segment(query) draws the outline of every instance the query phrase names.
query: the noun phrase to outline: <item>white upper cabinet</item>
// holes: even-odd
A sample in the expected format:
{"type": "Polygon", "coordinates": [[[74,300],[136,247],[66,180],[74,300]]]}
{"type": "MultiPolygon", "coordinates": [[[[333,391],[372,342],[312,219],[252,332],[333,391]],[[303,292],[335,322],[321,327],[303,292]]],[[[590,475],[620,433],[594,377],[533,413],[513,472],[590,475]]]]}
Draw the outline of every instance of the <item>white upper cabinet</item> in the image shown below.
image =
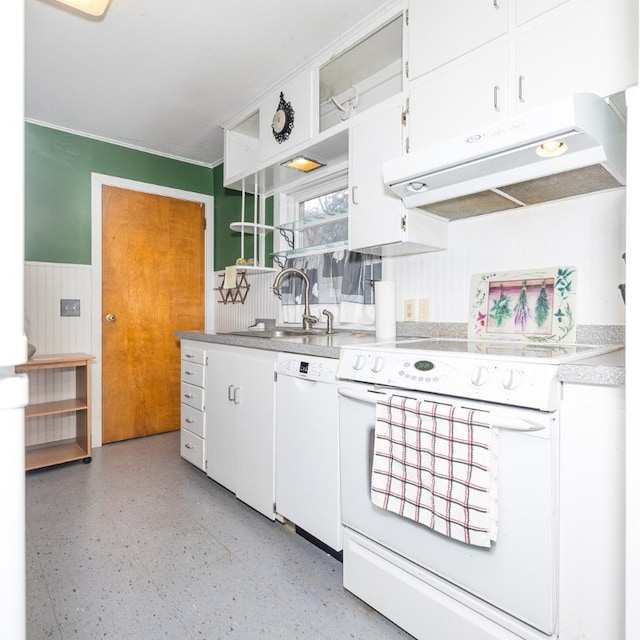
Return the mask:
{"type": "Polygon", "coordinates": [[[501,44],[483,48],[442,72],[431,74],[410,88],[409,131],[409,151],[414,151],[455,136],[465,131],[496,122],[503,118],[507,109],[509,80],[508,71],[508,44],[501,44]]]}
{"type": "Polygon", "coordinates": [[[569,0],[517,0],[515,3],[515,21],[517,25],[520,25],[568,1],[569,0]]]}
{"type": "Polygon", "coordinates": [[[382,163],[403,154],[405,113],[403,104],[382,105],[350,128],[349,181],[350,193],[349,216],[349,250],[385,256],[412,254],[446,249],[448,240],[448,222],[415,210],[405,208],[401,200],[385,187],[382,175],[382,163]]]}
{"type": "Polygon", "coordinates": [[[409,80],[413,80],[470,51],[506,33],[508,29],[508,0],[457,0],[441,1],[409,0],[408,41],[408,58],[409,80]]]}
{"type": "Polygon", "coordinates": [[[515,79],[516,83],[515,108],[519,113],[576,93],[589,92],[605,97],[623,90],[638,82],[638,27],[637,0],[589,0],[585,2],[566,3],[553,17],[529,29],[519,31],[515,39],[515,79]]]}
{"type": "Polygon", "coordinates": [[[260,162],[262,163],[280,155],[286,154],[287,150],[295,148],[310,140],[314,132],[314,125],[317,121],[316,97],[317,73],[314,69],[302,73],[285,83],[274,93],[269,96],[261,103],[259,111],[260,162]]]}
{"type": "Polygon", "coordinates": [[[257,170],[259,161],[259,121],[258,112],[256,111],[232,127],[224,129],[224,183],[227,184],[252,174],[257,170]]]}
{"type": "Polygon", "coordinates": [[[538,18],[511,30],[508,35],[458,58],[410,85],[409,133],[412,152],[448,138],[468,133],[506,118],[580,92],[589,92],[605,97],[636,84],[638,77],[638,21],[636,0],[573,0],[553,3],[542,2],[546,9],[538,18]],[[558,5],[552,12],[550,4],[558,5]]]}

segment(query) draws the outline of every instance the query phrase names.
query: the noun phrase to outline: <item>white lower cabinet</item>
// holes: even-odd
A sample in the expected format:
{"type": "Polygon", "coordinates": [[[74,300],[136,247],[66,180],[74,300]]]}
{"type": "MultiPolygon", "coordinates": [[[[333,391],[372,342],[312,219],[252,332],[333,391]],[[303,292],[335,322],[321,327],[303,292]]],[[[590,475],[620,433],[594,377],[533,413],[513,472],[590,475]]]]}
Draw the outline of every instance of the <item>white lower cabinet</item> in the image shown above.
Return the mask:
{"type": "Polygon", "coordinates": [[[205,401],[207,417],[205,446],[206,472],[209,477],[235,493],[236,497],[271,519],[275,519],[274,455],[275,423],[275,385],[274,380],[276,352],[219,345],[208,345],[208,360],[206,368],[205,401]]]}
{"type": "Polygon", "coordinates": [[[205,463],[204,444],[206,424],[204,397],[205,371],[207,354],[203,344],[194,341],[182,340],[181,345],[181,416],[180,453],[183,458],[201,470],[205,471],[205,463]]]}

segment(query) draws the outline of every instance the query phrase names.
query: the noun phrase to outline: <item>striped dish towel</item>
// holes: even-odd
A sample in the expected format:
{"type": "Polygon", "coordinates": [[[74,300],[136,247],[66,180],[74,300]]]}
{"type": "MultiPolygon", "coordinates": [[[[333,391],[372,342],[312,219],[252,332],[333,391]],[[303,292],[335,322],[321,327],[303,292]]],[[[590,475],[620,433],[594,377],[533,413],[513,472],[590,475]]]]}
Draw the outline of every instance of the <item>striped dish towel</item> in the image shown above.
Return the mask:
{"type": "Polygon", "coordinates": [[[474,410],[394,395],[389,395],[377,402],[371,490],[371,499],[374,505],[416,521],[442,534],[471,545],[489,547],[497,536],[497,429],[491,429],[488,412],[474,410]]]}

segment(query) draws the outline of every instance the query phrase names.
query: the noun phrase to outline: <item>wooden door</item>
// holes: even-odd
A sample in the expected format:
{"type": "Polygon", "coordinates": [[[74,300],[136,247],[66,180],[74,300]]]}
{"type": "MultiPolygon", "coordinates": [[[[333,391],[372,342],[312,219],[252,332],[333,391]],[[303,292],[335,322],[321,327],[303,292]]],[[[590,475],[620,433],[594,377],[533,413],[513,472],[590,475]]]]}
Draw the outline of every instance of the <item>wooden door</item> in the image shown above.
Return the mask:
{"type": "Polygon", "coordinates": [[[103,442],[107,443],[179,429],[180,423],[180,344],[174,333],[179,330],[203,331],[204,327],[204,206],[199,203],[107,186],[102,187],[102,419],[103,442]]]}

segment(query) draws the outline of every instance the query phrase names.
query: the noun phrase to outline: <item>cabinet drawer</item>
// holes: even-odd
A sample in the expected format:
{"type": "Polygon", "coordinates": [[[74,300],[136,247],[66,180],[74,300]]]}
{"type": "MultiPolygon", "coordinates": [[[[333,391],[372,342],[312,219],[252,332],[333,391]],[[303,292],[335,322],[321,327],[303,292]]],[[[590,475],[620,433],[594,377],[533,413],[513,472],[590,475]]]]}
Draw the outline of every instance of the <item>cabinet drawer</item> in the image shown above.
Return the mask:
{"type": "Polygon", "coordinates": [[[188,362],[192,362],[202,364],[206,364],[206,351],[203,349],[182,345],[181,352],[181,360],[188,362]]]}
{"type": "Polygon", "coordinates": [[[204,440],[185,429],[181,429],[180,440],[180,455],[186,460],[198,468],[204,471],[204,440]]]}
{"type": "Polygon", "coordinates": [[[205,431],[205,413],[184,403],[181,403],[181,428],[186,429],[198,436],[204,439],[205,431]]]}
{"type": "Polygon", "coordinates": [[[181,381],[201,387],[204,387],[205,370],[205,366],[196,362],[186,361],[181,361],[181,381]]]}
{"type": "Polygon", "coordinates": [[[205,403],[204,389],[182,381],[181,386],[181,401],[190,406],[201,411],[204,411],[205,403]]]}

